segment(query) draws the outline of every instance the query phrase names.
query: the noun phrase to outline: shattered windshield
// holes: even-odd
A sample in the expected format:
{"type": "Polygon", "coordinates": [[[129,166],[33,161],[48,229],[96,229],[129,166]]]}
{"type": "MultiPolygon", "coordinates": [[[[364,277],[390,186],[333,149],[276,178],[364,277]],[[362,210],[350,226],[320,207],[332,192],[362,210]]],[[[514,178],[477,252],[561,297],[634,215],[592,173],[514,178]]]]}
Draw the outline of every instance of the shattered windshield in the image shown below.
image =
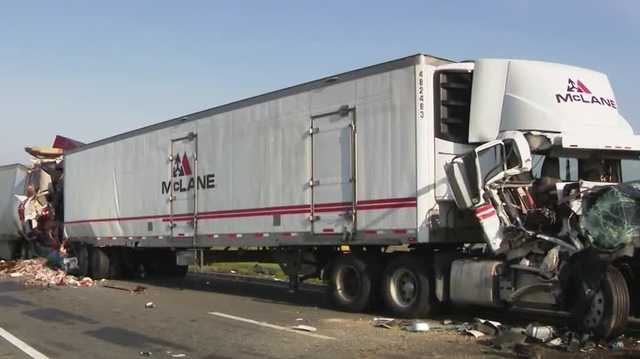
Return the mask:
{"type": "Polygon", "coordinates": [[[603,249],[614,249],[630,243],[635,239],[640,237],[640,181],[612,186],[602,187],[585,195],[582,204],[582,214],[580,221],[583,233],[593,246],[603,249]]]}

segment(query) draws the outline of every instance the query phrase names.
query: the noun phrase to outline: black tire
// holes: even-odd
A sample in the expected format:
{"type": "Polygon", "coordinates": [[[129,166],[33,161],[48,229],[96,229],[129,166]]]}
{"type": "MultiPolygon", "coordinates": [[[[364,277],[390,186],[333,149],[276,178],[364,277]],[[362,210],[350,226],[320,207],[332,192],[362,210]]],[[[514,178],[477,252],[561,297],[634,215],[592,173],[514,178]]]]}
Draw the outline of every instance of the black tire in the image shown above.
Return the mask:
{"type": "Polygon", "coordinates": [[[86,277],[91,275],[90,268],[91,267],[89,250],[86,244],[81,243],[75,246],[76,257],[78,261],[78,276],[82,277],[86,277]]]}
{"type": "Polygon", "coordinates": [[[623,331],[626,326],[628,320],[630,309],[630,297],[628,287],[625,279],[621,272],[613,266],[609,266],[600,288],[593,298],[592,303],[582,321],[585,330],[592,333],[599,338],[609,339],[619,336],[623,331]]]}
{"type": "Polygon", "coordinates": [[[92,247],[90,255],[90,270],[94,279],[108,279],[110,276],[110,259],[105,249],[101,248],[92,247]]]}
{"type": "Polygon", "coordinates": [[[360,312],[364,310],[368,307],[372,293],[373,282],[369,264],[365,259],[352,254],[337,256],[331,265],[328,279],[329,283],[329,295],[332,302],[335,306],[342,310],[352,312],[360,312]]]}
{"type": "Polygon", "coordinates": [[[405,318],[413,318],[424,317],[432,312],[434,301],[432,291],[432,285],[430,276],[426,266],[413,256],[409,255],[402,255],[389,262],[383,273],[381,283],[382,295],[386,306],[395,316],[405,318]]]}

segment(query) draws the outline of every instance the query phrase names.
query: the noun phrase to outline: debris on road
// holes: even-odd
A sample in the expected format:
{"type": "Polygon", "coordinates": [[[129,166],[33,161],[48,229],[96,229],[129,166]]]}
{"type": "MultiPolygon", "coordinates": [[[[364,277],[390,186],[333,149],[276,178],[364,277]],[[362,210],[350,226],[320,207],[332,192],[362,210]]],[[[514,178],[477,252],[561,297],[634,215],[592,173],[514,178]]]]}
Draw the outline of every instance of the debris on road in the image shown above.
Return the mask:
{"type": "Polygon", "coordinates": [[[500,322],[487,320],[479,318],[474,319],[475,322],[474,329],[483,333],[487,335],[495,336],[495,335],[499,334],[502,328],[502,324],[500,322]]]}
{"type": "Polygon", "coordinates": [[[407,325],[403,325],[401,328],[406,331],[413,332],[426,332],[430,330],[430,327],[428,323],[420,321],[416,321],[412,323],[407,325]]]}
{"type": "Polygon", "coordinates": [[[478,338],[482,337],[485,335],[484,333],[477,330],[471,329],[464,329],[463,332],[464,334],[472,336],[477,339],[478,338]]]}
{"type": "Polygon", "coordinates": [[[167,351],[166,354],[173,358],[183,358],[187,357],[187,354],[181,353],[174,353],[170,351],[167,351]]]}
{"type": "Polygon", "coordinates": [[[152,356],[152,352],[146,351],[142,351],[138,354],[140,354],[140,356],[148,357],[152,356]]]}
{"type": "Polygon", "coordinates": [[[102,287],[111,289],[124,291],[128,292],[132,294],[138,294],[144,292],[146,289],[146,287],[139,285],[138,285],[132,289],[124,287],[115,286],[111,285],[102,285],[102,287]]]}
{"type": "Polygon", "coordinates": [[[395,319],[391,318],[379,317],[375,317],[372,321],[373,326],[387,329],[391,329],[394,324],[395,326],[395,319]]]}
{"type": "Polygon", "coordinates": [[[553,339],[547,342],[546,344],[551,347],[558,347],[562,345],[562,338],[558,337],[558,338],[553,339]]]}
{"type": "Polygon", "coordinates": [[[155,308],[155,304],[152,302],[148,302],[145,304],[145,308],[148,309],[150,309],[155,308]]]}
{"type": "Polygon", "coordinates": [[[535,339],[545,343],[549,341],[555,337],[557,331],[554,327],[550,326],[538,326],[531,324],[529,324],[526,329],[527,336],[535,339]]]}
{"type": "Polygon", "coordinates": [[[616,351],[624,349],[624,343],[620,340],[616,340],[608,344],[608,346],[609,350],[614,351],[616,351]]]}
{"type": "Polygon", "coordinates": [[[86,277],[79,279],[75,276],[68,274],[62,270],[49,268],[46,264],[47,258],[38,258],[36,259],[9,261],[0,261],[0,277],[21,278],[26,286],[37,287],[65,286],[80,287],[90,287],[94,285],[94,281],[90,278],[86,277]]]}
{"type": "Polygon", "coordinates": [[[499,334],[495,337],[492,343],[495,348],[503,350],[514,350],[517,346],[526,344],[527,337],[524,332],[523,328],[512,328],[508,330],[504,330],[499,334]]]}
{"type": "Polygon", "coordinates": [[[318,330],[315,327],[307,325],[294,325],[296,326],[292,326],[291,329],[308,332],[315,332],[318,330]]]}

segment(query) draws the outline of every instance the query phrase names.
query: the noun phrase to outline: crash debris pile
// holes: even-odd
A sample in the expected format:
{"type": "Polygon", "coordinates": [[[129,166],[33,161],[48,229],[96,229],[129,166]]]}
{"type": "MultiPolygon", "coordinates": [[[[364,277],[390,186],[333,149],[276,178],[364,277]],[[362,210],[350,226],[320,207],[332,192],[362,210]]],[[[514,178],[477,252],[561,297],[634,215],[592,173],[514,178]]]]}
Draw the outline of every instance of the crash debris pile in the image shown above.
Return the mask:
{"type": "Polygon", "coordinates": [[[13,261],[0,261],[0,278],[18,278],[24,282],[25,286],[34,287],[68,286],[77,287],[90,287],[94,285],[94,281],[90,278],[86,277],[80,279],[59,269],[52,269],[46,266],[47,259],[43,258],[34,259],[13,261]]]}
{"type": "Polygon", "coordinates": [[[559,328],[554,326],[532,323],[524,327],[506,325],[497,321],[475,318],[471,322],[455,323],[447,318],[440,323],[428,323],[418,320],[400,320],[392,318],[376,317],[370,322],[374,327],[388,329],[398,328],[402,330],[413,332],[445,331],[454,332],[480,340],[485,344],[499,351],[513,352],[519,355],[528,354],[541,348],[572,353],[598,353],[618,351],[636,352],[640,346],[640,341],[635,341],[621,336],[608,341],[602,340],[590,334],[576,332],[566,328],[559,328]]]}

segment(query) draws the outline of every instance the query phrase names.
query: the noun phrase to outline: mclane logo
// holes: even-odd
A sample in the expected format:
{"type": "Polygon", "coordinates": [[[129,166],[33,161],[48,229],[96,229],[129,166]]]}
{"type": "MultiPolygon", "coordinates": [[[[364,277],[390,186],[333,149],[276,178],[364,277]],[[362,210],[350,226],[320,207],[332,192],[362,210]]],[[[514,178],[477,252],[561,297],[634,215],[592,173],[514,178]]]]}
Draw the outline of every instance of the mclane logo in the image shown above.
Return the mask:
{"type": "Polygon", "coordinates": [[[616,105],[615,100],[608,98],[594,96],[591,91],[582,81],[578,80],[575,81],[569,77],[565,95],[559,94],[555,95],[557,103],[577,102],[580,103],[595,104],[616,109],[616,105]]]}
{"type": "Polygon", "coordinates": [[[186,151],[181,157],[180,153],[176,154],[172,162],[172,180],[168,181],[162,181],[162,194],[166,194],[170,193],[173,187],[173,192],[185,192],[190,191],[197,187],[197,189],[215,189],[215,174],[211,174],[194,177],[188,155],[186,151]]]}

